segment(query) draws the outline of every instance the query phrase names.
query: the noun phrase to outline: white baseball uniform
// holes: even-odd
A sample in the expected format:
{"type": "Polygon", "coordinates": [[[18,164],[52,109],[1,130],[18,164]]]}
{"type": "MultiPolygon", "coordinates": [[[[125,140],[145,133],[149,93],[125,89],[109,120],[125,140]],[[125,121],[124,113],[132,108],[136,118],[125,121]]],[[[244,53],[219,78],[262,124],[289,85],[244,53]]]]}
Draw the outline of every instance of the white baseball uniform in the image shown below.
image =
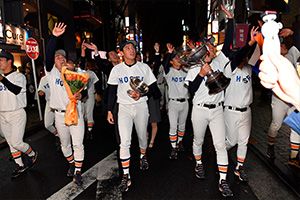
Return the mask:
{"type": "Polygon", "coordinates": [[[237,67],[232,73],[231,67],[227,66],[224,71],[224,75],[229,78],[231,78],[231,81],[228,87],[226,88],[224,105],[225,107],[224,111],[226,131],[226,147],[228,150],[232,147],[238,144],[237,149],[237,158],[238,166],[243,164],[246,157],[248,140],[251,130],[251,110],[250,105],[253,101],[252,82],[252,69],[249,65],[245,64],[242,69],[237,67]]]}
{"type": "Polygon", "coordinates": [[[124,174],[128,174],[124,171],[127,169],[129,173],[130,154],[131,138],[133,124],[134,122],[139,142],[139,144],[141,155],[143,155],[146,153],[147,143],[147,129],[149,113],[147,103],[147,96],[140,97],[140,99],[136,101],[127,95],[127,91],[131,89],[129,82],[132,77],[136,77],[148,85],[150,85],[156,81],[156,79],[149,66],[146,64],[140,62],[136,62],[133,66],[127,66],[124,62],[117,65],[113,68],[111,72],[108,80],[108,84],[113,85],[117,85],[117,102],[119,103],[118,120],[118,127],[121,141],[120,146],[120,157],[122,164],[124,174]]]}
{"type": "Polygon", "coordinates": [[[40,81],[38,89],[38,91],[43,91],[45,95],[46,104],[45,108],[44,119],[44,124],[46,129],[50,132],[56,136],[58,136],[57,133],[57,131],[53,124],[54,124],[55,114],[53,110],[51,110],[50,105],[50,87],[47,79],[46,76],[43,76],[40,81]]]}
{"type": "Polygon", "coordinates": [[[185,131],[185,126],[189,108],[189,102],[188,104],[189,95],[188,90],[185,86],[185,79],[188,74],[181,69],[177,70],[171,67],[168,73],[163,75],[165,78],[169,87],[168,92],[169,96],[168,113],[170,126],[169,135],[170,140],[172,148],[176,148],[177,144],[182,141],[185,131]]]}
{"type": "Polygon", "coordinates": [[[21,153],[25,153],[29,156],[34,156],[35,152],[32,149],[29,144],[23,142],[23,138],[25,130],[26,122],[26,113],[24,109],[27,105],[26,92],[26,80],[25,76],[21,73],[14,71],[3,75],[7,80],[13,84],[22,88],[19,94],[15,94],[9,90],[1,81],[0,84],[0,127],[3,134],[9,146],[12,155],[16,163],[20,166],[25,166],[22,160],[21,153]]]}
{"type": "Polygon", "coordinates": [[[94,123],[93,114],[94,107],[95,103],[95,86],[94,84],[99,81],[98,77],[97,76],[93,71],[88,69],[87,72],[89,72],[89,76],[87,86],[88,97],[84,104],[84,108],[85,118],[87,120],[88,130],[91,131],[94,123]]]}
{"type": "Polygon", "coordinates": [[[50,94],[51,92],[50,101],[50,108],[55,109],[55,126],[58,130],[61,143],[62,151],[64,155],[71,164],[75,161],[75,171],[81,171],[81,167],[84,159],[84,148],[83,144],[84,130],[84,125],[82,104],[80,100],[77,100],[78,104],[76,105],[78,116],[78,124],[69,126],[65,125],[65,112],[68,105],[70,101],[65,87],[63,81],[61,77],[61,72],[54,66],[50,72],[46,70],[46,74],[50,88],[50,94]]]}
{"type": "MultiPolygon", "coordinates": [[[[196,160],[197,164],[202,164],[202,147],[207,126],[208,124],[212,135],[213,141],[217,156],[217,162],[220,174],[220,178],[224,174],[226,179],[228,160],[227,152],[225,144],[225,128],[223,108],[222,106],[224,99],[224,92],[222,91],[216,94],[212,95],[208,95],[209,89],[204,85],[207,78],[205,75],[197,91],[195,92],[193,100],[192,118],[192,122],[194,131],[193,148],[193,153],[196,160]]],[[[225,64],[229,61],[227,57],[221,51],[218,56],[211,61],[210,65],[213,71],[223,71],[225,64]]],[[[188,85],[190,80],[192,83],[200,71],[200,67],[196,67],[189,70],[185,80],[188,85]]]]}

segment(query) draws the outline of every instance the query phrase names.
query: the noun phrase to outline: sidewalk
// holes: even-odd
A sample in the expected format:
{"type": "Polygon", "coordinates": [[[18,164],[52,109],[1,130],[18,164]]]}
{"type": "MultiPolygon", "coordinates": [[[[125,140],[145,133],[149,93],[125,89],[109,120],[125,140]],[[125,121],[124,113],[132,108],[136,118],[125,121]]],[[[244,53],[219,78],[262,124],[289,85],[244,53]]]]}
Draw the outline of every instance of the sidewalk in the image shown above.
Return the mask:
{"type": "Polygon", "coordinates": [[[252,128],[251,137],[249,141],[249,145],[265,163],[267,165],[277,174],[278,174],[283,181],[287,184],[300,196],[300,169],[296,167],[288,165],[288,161],[290,154],[290,139],[289,141],[290,133],[290,129],[284,122],[280,129],[275,142],[275,154],[276,158],[273,160],[266,158],[266,151],[268,143],[268,130],[272,119],[271,100],[271,93],[265,102],[260,99],[261,91],[257,89],[254,89],[254,94],[252,108],[252,128]]]}

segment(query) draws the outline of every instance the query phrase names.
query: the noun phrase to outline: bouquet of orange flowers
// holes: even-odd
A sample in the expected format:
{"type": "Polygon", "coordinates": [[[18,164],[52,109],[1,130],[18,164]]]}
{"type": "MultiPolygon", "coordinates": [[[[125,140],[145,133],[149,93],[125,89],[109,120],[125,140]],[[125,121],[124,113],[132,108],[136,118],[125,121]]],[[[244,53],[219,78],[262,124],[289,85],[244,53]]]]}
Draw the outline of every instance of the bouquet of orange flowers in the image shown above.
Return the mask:
{"type": "Polygon", "coordinates": [[[65,124],[69,126],[70,125],[77,125],[78,121],[78,117],[77,113],[76,104],[78,104],[77,100],[75,99],[75,95],[76,93],[80,93],[88,82],[89,73],[83,73],[85,74],[74,72],[69,70],[68,71],[66,67],[63,67],[61,71],[63,81],[67,91],[67,93],[70,99],[70,102],[67,107],[66,111],[65,120],[65,124]]]}

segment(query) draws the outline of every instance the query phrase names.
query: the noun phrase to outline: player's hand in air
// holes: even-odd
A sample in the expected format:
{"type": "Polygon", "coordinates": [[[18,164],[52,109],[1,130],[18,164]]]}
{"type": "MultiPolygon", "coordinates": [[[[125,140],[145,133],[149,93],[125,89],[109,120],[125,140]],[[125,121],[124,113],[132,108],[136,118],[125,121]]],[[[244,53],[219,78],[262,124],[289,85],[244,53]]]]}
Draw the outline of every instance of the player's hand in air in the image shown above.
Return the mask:
{"type": "Polygon", "coordinates": [[[67,25],[65,25],[65,24],[61,22],[57,23],[59,24],[55,23],[54,29],[53,27],[52,34],[57,37],[58,37],[64,33],[67,25]]]}

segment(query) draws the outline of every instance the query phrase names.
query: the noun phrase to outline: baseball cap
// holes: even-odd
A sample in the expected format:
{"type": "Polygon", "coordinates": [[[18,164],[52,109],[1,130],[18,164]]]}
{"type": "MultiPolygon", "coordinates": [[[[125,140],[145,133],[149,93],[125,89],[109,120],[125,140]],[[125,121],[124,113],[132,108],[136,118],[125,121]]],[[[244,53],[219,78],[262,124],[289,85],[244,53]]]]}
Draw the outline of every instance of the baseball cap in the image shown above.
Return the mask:
{"type": "Polygon", "coordinates": [[[137,44],[138,43],[134,40],[124,39],[124,40],[120,42],[120,51],[123,51],[123,49],[126,45],[131,43],[132,44],[134,45],[132,46],[136,46],[137,44]]]}
{"type": "Polygon", "coordinates": [[[8,60],[12,60],[12,66],[14,62],[14,58],[13,55],[9,52],[5,51],[1,51],[0,56],[0,57],[4,57],[8,60]]]}
{"type": "Polygon", "coordinates": [[[55,51],[55,56],[56,54],[60,54],[65,57],[66,57],[66,52],[62,49],[58,49],[60,50],[55,51]]]}
{"type": "Polygon", "coordinates": [[[173,52],[170,57],[170,61],[173,60],[173,57],[174,59],[177,54],[173,52]]]}

